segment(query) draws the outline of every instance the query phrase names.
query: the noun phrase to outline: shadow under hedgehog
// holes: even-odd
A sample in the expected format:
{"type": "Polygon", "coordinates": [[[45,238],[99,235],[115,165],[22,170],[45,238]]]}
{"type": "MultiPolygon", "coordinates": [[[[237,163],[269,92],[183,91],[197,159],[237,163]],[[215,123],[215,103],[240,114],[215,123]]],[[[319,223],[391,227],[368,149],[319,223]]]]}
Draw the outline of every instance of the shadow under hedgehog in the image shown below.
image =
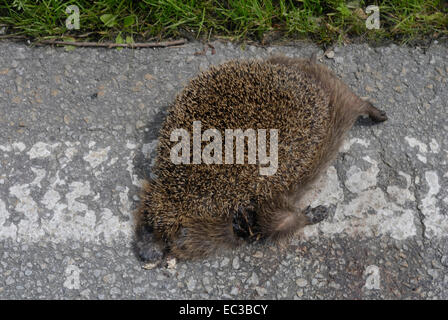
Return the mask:
{"type": "MultiPolygon", "coordinates": [[[[321,206],[299,210],[295,205],[307,188],[326,168],[331,160],[335,157],[347,131],[351,128],[358,116],[366,114],[375,122],[386,121],[386,115],[368,102],[361,99],[326,67],[318,63],[314,54],[310,59],[302,59],[274,56],[266,60],[231,61],[211,68],[192,79],[178,96],[170,109],[160,132],[157,158],[153,170],[157,178],[144,182],[140,206],[135,213],[136,229],[134,246],[138,255],[142,260],[157,264],[169,257],[184,259],[204,257],[223,247],[233,247],[247,240],[271,239],[275,241],[287,239],[304,226],[321,222],[327,215],[326,207],[321,206]],[[250,164],[246,161],[242,164],[174,164],[169,156],[173,143],[169,138],[174,129],[183,128],[191,134],[193,121],[201,121],[203,129],[213,128],[223,132],[227,129],[278,129],[278,165],[275,174],[262,176],[259,172],[260,163],[250,164]]],[[[245,150],[245,160],[249,156],[245,150]]]]}

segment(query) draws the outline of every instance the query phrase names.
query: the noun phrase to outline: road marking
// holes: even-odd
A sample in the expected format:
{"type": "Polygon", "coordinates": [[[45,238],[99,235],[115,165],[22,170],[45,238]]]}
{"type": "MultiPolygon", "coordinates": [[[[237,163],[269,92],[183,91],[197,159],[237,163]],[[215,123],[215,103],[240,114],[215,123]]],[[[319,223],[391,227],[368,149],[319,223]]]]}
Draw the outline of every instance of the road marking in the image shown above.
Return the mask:
{"type": "MultiPolygon", "coordinates": [[[[133,159],[139,146],[128,140],[124,146],[102,146],[100,142],[91,141],[85,151],[79,142],[63,141],[50,144],[41,141],[29,146],[20,141],[1,146],[0,160],[7,165],[0,167],[0,240],[11,239],[20,242],[31,243],[43,240],[58,242],[77,240],[111,244],[117,241],[131,241],[133,228],[132,215],[131,186],[141,186],[141,181],[134,172],[133,159]],[[111,186],[114,190],[103,190],[96,185],[108,179],[107,175],[117,171],[128,172],[128,180],[119,185],[111,186]],[[96,176],[87,181],[76,179],[63,172],[77,161],[76,166],[85,168],[85,176],[96,176]],[[31,168],[21,168],[24,154],[31,160],[37,159],[46,165],[32,163],[31,168]],[[102,196],[102,192],[112,192],[112,201],[103,207],[98,201],[102,196]],[[109,157],[115,148],[120,151],[125,148],[129,151],[125,157],[109,157]],[[19,174],[21,170],[29,170],[29,175],[19,174]],[[9,179],[17,174],[19,179],[9,179]],[[82,157],[74,156],[82,153],[82,157]]],[[[362,159],[368,164],[366,171],[355,165],[346,172],[346,181],[340,181],[335,167],[331,166],[301,201],[301,205],[324,205],[337,207],[333,217],[317,225],[306,227],[303,233],[305,237],[358,236],[362,237],[384,235],[401,241],[417,235],[416,221],[420,219],[414,205],[416,200],[412,191],[412,178],[409,172],[398,172],[405,178],[406,186],[390,185],[384,190],[377,185],[380,169],[380,157],[370,153],[362,159]],[[345,199],[343,189],[344,184],[350,192],[349,198],[345,199]]],[[[428,237],[442,237],[448,233],[448,218],[441,214],[441,202],[437,197],[440,191],[439,172],[427,171],[415,176],[416,183],[420,182],[429,189],[418,205],[423,215],[428,237]]],[[[370,141],[354,138],[346,143],[344,152],[350,152],[350,148],[369,148],[370,141]]],[[[407,137],[408,142],[422,151],[429,149],[422,143],[407,137]]],[[[431,141],[431,150],[440,150],[437,141],[431,141]]],[[[151,151],[146,143],[141,150],[149,155],[151,151]]],[[[158,144],[150,143],[153,148],[158,144]]]]}

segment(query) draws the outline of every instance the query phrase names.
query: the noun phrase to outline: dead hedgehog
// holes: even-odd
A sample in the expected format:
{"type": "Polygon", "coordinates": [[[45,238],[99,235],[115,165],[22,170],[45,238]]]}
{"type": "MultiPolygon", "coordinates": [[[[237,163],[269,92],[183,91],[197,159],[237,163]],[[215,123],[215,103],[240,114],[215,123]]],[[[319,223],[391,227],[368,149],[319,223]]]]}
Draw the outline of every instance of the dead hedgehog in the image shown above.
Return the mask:
{"type": "Polygon", "coordinates": [[[168,257],[187,259],[204,257],[223,247],[233,247],[247,240],[271,239],[276,240],[287,239],[304,226],[320,222],[328,215],[324,206],[299,210],[294,206],[307,188],[335,157],[346,133],[360,115],[366,114],[375,122],[386,121],[386,115],[370,103],[361,99],[326,67],[318,63],[314,54],[309,60],[276,56],[265,60],[231,61],[211,68],[190,81],[171,106],[160,132],[157,158],[152,171],[157,178],[148,180],[143,185],[140,206],[136,212],[135,249],[142,260],[156,263],[168,257]],[[241,129],[244,151],[236,161],[233,157],[238,148],[233,142],[234,136],[229,135],[231,142],[228,146],[227,133],[229,129],[241,129]],[[199,150],[185,154],[173,141],[173,132],[186,136],[184,146],[196,145],[199,150]],[[271,174],[262,174],[261,169],[266,167],[267,149],[278,156],[271,174]],[[203,135],[210,129],[226,134],[226,150],[220,146],[219,135],[203,135]],[[182,152],[182,161],[173,161],[173,153],[182,152]],[[257,158],[253,156],[253,146],[259,146],[257,158]],[[251,134],[259,132],[256,143],[251,134]],[[270,128],[270,139],[263,136],[270,128]],[[208,161],[199,161],[202,154],[208,161]],[[216,160],[228,159],[224,164],[216,160]],[[264,159],[259,147],[264,148],[264,159]],[[194,127],[199,121],[202,127],[194,127]],[[199,133],[199,140],[193,141],[199,133]]]}

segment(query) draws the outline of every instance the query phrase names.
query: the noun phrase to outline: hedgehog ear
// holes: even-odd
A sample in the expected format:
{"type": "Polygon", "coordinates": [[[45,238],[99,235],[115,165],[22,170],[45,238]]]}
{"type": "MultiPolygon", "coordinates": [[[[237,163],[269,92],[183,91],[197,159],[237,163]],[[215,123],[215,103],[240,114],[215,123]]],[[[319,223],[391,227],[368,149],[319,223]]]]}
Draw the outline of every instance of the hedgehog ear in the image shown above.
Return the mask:
{"type": "Polygon", "coordinates": [[[317,63],[317,52],[313,52],[309,59],[311,63],[315,63],[313,64],[317,63]]]}

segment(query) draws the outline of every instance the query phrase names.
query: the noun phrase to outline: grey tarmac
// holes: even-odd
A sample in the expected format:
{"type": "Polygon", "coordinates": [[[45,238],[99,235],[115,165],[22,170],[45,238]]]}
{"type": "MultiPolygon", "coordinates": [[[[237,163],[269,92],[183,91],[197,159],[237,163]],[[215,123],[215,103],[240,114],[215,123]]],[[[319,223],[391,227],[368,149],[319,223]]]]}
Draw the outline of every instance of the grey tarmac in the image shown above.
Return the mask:
{"type": "Polygon", "coordinates": [[[314,45],[305,43],[264,47],[215,41],[215,54],[209,50],[203,55],[203,43],[191,42],[179,47],[133,50],[78,48],[72,51],[51,47],[31,47],[22,43],[0,42],[0,299],[169,299],[184,298],[211,299],[448,299],[448,86],[448,46],[437,42],[426,49],[391,45],[373,48],[366,44],[337,46],[329,56],[314,45]],[[145,270],[132,251],[132,212],[138,203],[139,186],[154,162],[157,134],[169,105],[189,79],[210,66],[235,58],[262,58],[278,52],[297,57],[307,57],[317,51],[321,62],[329,66],[360,95],[388,113],[389,121],[375,125],[362,117],[350,132],[336,160],[299,205],[325,205],[331,209],[328,219],[317,225],[308,227],[288,243],[280,247],[269,243],[258,243],[219,253],[202,261],[172,262],[169,268],[145,270]]]}

